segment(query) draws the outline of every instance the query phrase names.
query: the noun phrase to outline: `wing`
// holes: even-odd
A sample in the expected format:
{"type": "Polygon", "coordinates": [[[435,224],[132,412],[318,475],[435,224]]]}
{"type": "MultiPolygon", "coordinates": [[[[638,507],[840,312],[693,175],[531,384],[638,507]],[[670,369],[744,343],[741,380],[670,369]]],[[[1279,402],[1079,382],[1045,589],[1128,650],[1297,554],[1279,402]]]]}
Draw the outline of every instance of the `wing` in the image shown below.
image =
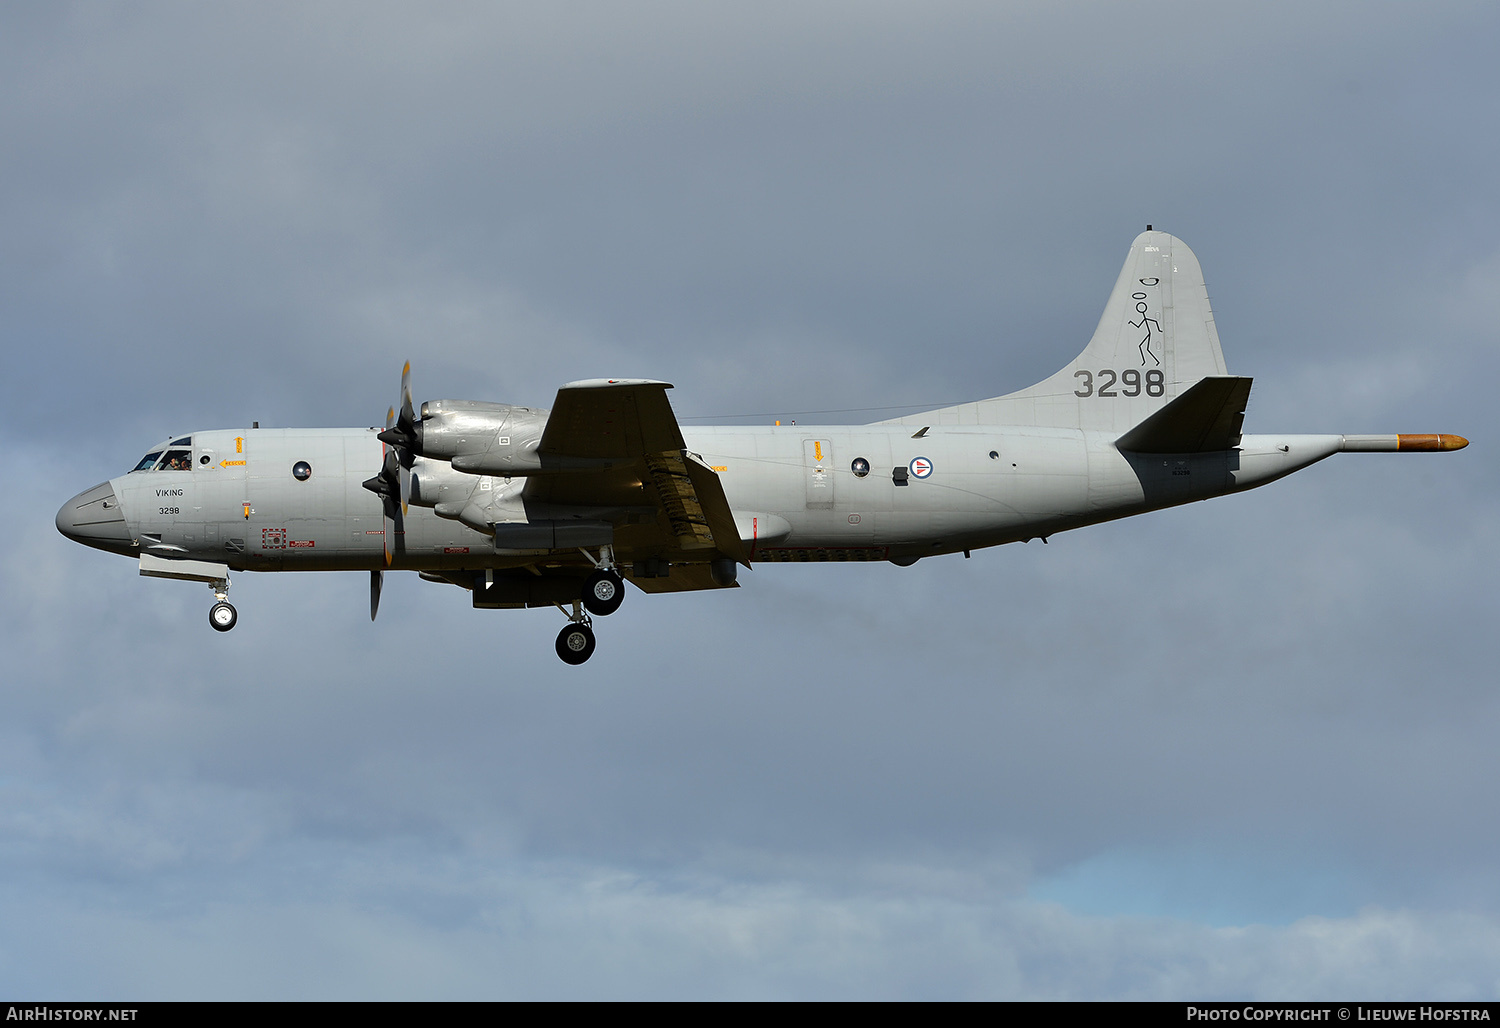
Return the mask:
{"type": "Polygon", "coordinates": [[[537,450],[541,462],[564,467],[582,458],[608,466],[531,477],[523,494],[527,509],[565,517],[590,517],[614,523],[616,559],[623,563],[652,560],[698,564],[725,557],[746,564],[747,557],[717,474],[696,455],[688,452],[666,395],[668,383],[642,380],[593,380],[567,384],[559,390],[537,450]]]}

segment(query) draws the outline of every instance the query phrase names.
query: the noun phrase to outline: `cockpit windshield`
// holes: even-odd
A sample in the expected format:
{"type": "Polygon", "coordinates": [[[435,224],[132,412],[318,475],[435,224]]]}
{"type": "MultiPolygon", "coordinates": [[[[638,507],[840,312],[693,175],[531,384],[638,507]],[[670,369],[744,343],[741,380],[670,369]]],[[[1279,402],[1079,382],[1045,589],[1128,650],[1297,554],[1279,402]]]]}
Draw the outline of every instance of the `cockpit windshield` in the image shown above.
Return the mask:
{"type": "Polygon", "coordinates": [[[182,470],[192,470],[192,449],[180,449],[176,447],[191,447],[191,437],[183,437],[161,445],[144,456],[131,472],[182,470]]]}

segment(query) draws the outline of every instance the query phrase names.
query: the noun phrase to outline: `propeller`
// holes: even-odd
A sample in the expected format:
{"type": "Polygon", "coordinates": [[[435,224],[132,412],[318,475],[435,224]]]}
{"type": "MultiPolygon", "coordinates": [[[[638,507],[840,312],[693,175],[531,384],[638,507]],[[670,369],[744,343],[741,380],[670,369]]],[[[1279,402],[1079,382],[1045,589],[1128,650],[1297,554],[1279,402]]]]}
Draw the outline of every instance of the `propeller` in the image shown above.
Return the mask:
{"type": "Polygon", "coordinates": [[[385,461],[380,472],[362,483],[363,487],[379,495],[382,501],[384,536],[384,554],[386,567],[393,562],[395,539],[398,529],[402,527],[402,513],[399,500],[396,471],[399,465],[392,451],[387,450],[385,461]]]}
{"type": "MultiPolygon", "coordinates": [[[[386,446],[380,472],[362,483],[364,488],[376,493],[382,500],[384,556],[386,568],[392,565],[398,536],[404,533],[404,517],[407,513],[411,496],[411,471],[421,446],[421,427],[416,417],[410,384],[410,361],[403,367],[399,413],[396,407],[389,408],[384,429],[377,436],[386,446]]],[[[373,569],[370,575],[370,615],[373,622],[377,616],[383,582],[384,569],[373,569]]]]}
{"type": "Polygon", "coordinates": [[[398,465],[394,477],[403,513],[408,510],[411,493],[411,469],[422,442],[420,425],[417,421],[410,383],[410,361],[405,364],[402,375],[399,412],[393,407],[388,415],[386,429],[377,436],[395,451],[398,465]]]}

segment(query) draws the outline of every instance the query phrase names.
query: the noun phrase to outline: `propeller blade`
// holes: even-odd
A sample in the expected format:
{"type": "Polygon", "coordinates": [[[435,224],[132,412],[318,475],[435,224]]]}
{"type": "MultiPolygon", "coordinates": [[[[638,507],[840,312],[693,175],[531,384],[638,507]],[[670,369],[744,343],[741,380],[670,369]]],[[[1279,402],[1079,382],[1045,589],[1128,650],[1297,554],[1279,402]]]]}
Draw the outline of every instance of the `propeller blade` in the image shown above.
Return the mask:
{"type": "Polygon", "coordinates": [[[403,514],[408,513],[411,494],[411,488],[412,474],[411,469],[403,464],[398,468],[399,495],[403,514]]]}
{"type": "Polygon", "coordinates": [[[370,584],[370,614],[371,622],[375,621],[378,610],[383,582],[383,570],[372,570],[370,584]]]}
{"type": "Polygon", "coordinates": [[[420,452],[421,434],[411,388],[410,361],[403,367],[399,405],[389,411],[385,429],[377,435],[380,440],[397,448],[403,464],[409,466],[413,457],[420,452]]]}
{"type": "Polygon", "coordinates": [[[384,515],[383,522],[384,552],[385,563],[388,568],[393,562],[396,527],[396,520],[391,512],[387,511],[384,515]]]}
{"type": "Polygon", "coordinates": [[[410,385],[410,362],[407,361],[403,369],[401,384],[401,403],[399,421],[400,430],[411,439],[415,422],[415,415],[412,392],[410,385]]]}

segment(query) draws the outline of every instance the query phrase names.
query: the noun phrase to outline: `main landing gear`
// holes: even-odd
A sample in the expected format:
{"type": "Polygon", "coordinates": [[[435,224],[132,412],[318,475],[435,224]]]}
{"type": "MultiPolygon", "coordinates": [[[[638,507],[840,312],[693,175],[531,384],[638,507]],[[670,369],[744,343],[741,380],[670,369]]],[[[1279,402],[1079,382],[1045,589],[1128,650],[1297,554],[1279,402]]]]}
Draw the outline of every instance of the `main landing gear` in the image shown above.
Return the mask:
{"type": "Polygon", "coordinates": [[[555,650],[563,661],[571,665],[579,665],[587,661],[594,653],[596,644],[591,615],[606,616],[618,610],[623,601],[625,589],[623,579],[615,566],[612,547],[603,547],[597,560],[585,550],[584,554],[596,568],[585,580],[581,599],[574,602],[568,625],[558,634],[555,650]]]}
{"type": "Polygon", "coordinates": [[[570,623],[564,627],[557,637],[555,649],[558,655],[565,663],[572,665],[581,665],[593,655],[596,647],[596,639],[591,626],[591,619],[579,610],[580,605],[575,603],[574,613],[570,617],[570,623]]]}
{"type": "Polygon", "coordinates": [[[618,609],[624,598],[624,582],[618,572],[612,568],[600,568],[593,571],[585,581],[582,603],[593,615],[606,616],[618,609]]]}

